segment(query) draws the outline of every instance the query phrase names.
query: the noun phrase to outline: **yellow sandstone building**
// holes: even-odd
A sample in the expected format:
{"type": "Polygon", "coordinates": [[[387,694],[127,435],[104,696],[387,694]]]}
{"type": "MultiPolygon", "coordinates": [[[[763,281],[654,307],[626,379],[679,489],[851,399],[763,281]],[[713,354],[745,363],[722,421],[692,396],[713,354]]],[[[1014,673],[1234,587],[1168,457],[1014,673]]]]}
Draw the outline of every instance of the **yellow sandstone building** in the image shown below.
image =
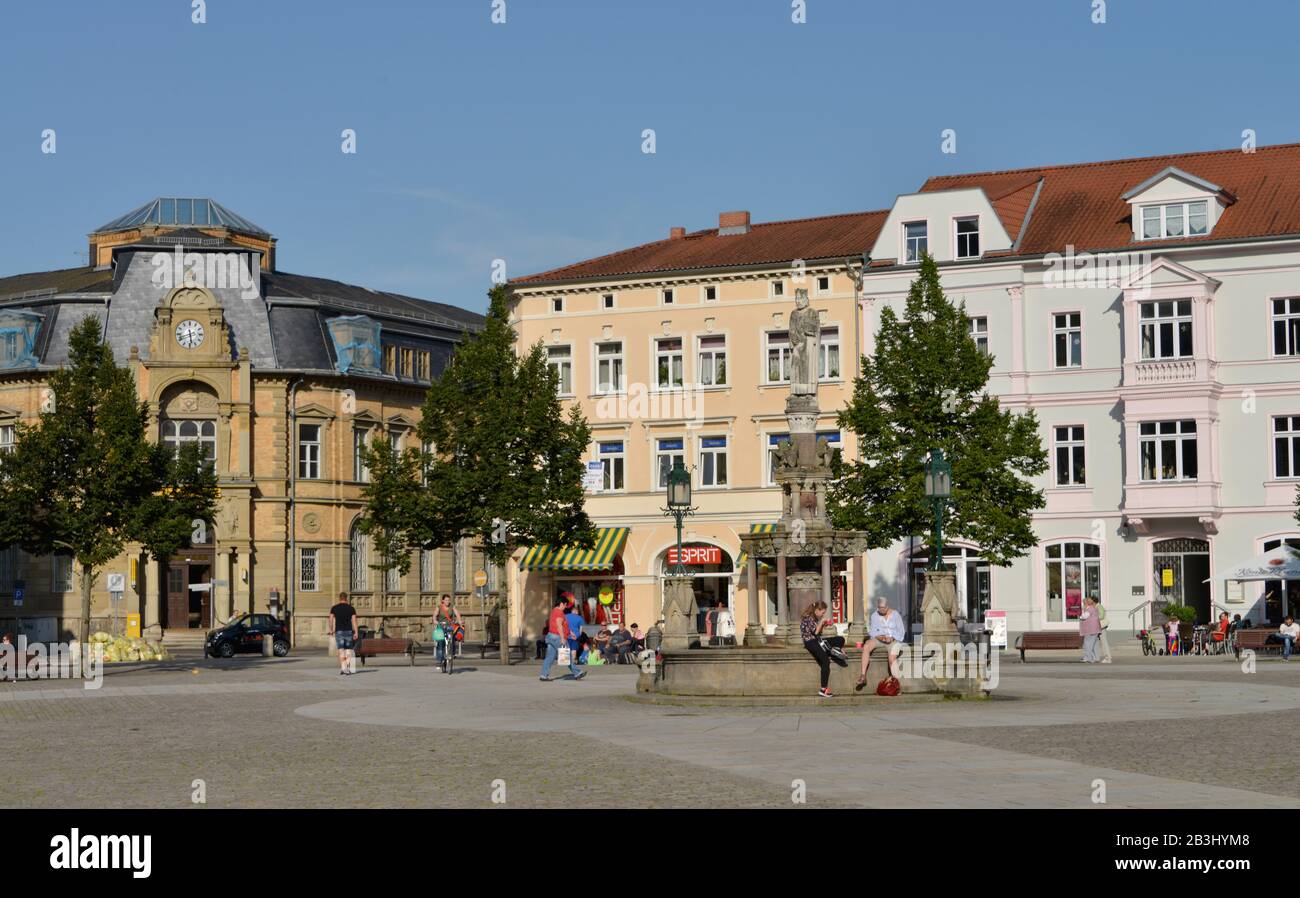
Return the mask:
{"type": "MultiPolygon", "coordinates": [[[[181,644],[245,611],[279,610],[290,615],[295,642],[324,644],[327,611],[339,591],[350,590],[365,625],[397,634],[422,632],[441,592],[457,593],[474,639],[501,581],[490,568],[488,588],[471,599],[473,572],[485,566],[469,545],[415,554],[407,576],[375,569],[368,539],[355,529],[367,474],[357,449],[383,433],[401,442],[413,440],[427,383],[441,368],[464,333],[481,327],[481,317],[458,308],[277,269],[275,237],[210,199],[161,197],[90,233],[90,266],[0,278],[0,452],[13,445],[16,424],[33,421],[54,398],[46,386],[48,373],[66,362],[69,330],[88,316],[97,317],[119,364],[129,365],[150,415],[149,437],[176,445],[198,441],[217,470],[220,492],[216,519],[198,528],[194,547],[156,564],[134,547],[102,570],[93,595],[94,628],[121,629],[126,614],[139,613],[146,636],[181,644]],[[108,573],[124,575],[121,598],[110,595],[108,573]]],[[[0,628],[51,640],[75,632],[80,607],[75,565],[68,557],[33,558],[12,546],[0,549],[0,628]]]]}

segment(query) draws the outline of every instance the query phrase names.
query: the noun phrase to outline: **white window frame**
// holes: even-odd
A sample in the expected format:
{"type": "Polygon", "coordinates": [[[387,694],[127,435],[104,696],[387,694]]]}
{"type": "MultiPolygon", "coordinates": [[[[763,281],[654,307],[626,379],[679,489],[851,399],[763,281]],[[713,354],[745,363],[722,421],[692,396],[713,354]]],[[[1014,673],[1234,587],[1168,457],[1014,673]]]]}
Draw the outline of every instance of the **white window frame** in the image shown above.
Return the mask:
{"type": "Polygon", "coordinates": [[[815,290],[814,295],[821,296],[830,295],[833,291],[833,283],[831,275],[827,274],[814,275],[814,286],[815,290]],[[822,285],[825,281],[825,286],[822,285]]]}
{"type": "Polygon", "coordinates": [[[318,592],[320,587],[320,549],[316,547],[299,547],[299,580],[298,589],[303,592],[318,592]],[[311,558],[311,579],[308,578],[307,558],[311,558]]]}
{"type": "Polygon", "coordinates": [[[783,299],[786,297],[785,286],[785,281],[782,279],[774,279],[768,281],[769,298],[774,299],[783,299]]]}
{"type": "Polygon", "coordinates": [[[1195,340],[1194,301],[1190,299],[1172,299],[1143,301],[1138,306],[1138,332],[1139,352],[1142,361],[1155,361],[1192,358],[1195,354],[1195,340]],[[1181,352],[1180,327],[1185,322],[1190,329],[1191,345],[1187,353],[1181,352]],[[1168,325],[1174,354],[1163,354],[1161,350],[1165,347],[1164,325],[1168,325]],[[1144,335],[1149,327],[1152,333],[1151,354],[1147,355],[1147,342],[1144,335]],[[1172,307],[1172,315],[1161,310],[1166,306],[1172,307]],[[1152,316],[1147,317],[1143,314],[1150,307],[1153,311],[1152,316]]]}
{"type": "Polygon", "coordinates": [[[660,304],[665,306],[670,305],[676,305],[676,295],[674,287],[666,287],[660,289],[660,304]]]}
{"type": "Polygon", "coordinates": [[[322,479],[322,454],[324,430],[324,423],[315,421],[299,421],[298,426],[298,480],[317,480],[322,479]],[[316,440],[303,440],[303,434],[304,428],[316,428],[316,440]]]}
{"type": "Polygon", "coordinates": [[[551,306],[550,310],[552,314],[562,314],[565,310],[565,298],[562,296],[555,296],[550,299],[551,306]]]}
{"type": "Polygon", "coordinates": [[[838,324],[821,327],[819,346],[819,356],[818,360],[819,372],[819,380],[835,382],[843,379],[843,371],[841,345],[838,324]],[[837,373],[831,375],[829,362],[830,356],[829,349],[832,345],[836,349],[835,354],[837,373]],[[833,339],[828,339],[828,335],[832,335],[833,339]]]}
{"type": "Polygon", "coordinates": [[[369,449],[371,445],[371,429],[367,427],[353,427],[353,468],[352,472],[353,482],[364,483],[370,483],[370,470],[360,449],[362,447],[369,449]]]}
{"type": "Polygon", "coordinates": [[[1271,421],[1271,435],[1273,446],[1273,475],[1276,480],[1300,480],[1300,415],[1273,415],[1271,421]],[[1280,469],[1278,454],[1278,448],[1281,443],[1286,443],[1289,472],[1284,474],[1280,469]],[[1286,427],[1278,427],[1284,423],[1286,427]]]}
{"type": "Polygon", "coordinates": [[[371,588],[371,568],[369,567],[371,543],[368,535],[361,532],[354,524],[349,536],[349,582],[350,590],[354,592],[369,592],[371,588]]]}
{"type": "Polygon", "coordinates": [[[922,254],[928,251],[928,220],[917,220],[900,222],[901,234],[901,261],[905,264],[919,264],[922,254]],[[919,237],[912,237],[908,235],[908,227],[918,224],[924,228],[924,234],[919,237]],[[912,245],[914,241],[920,241],[914,250],[912,245]]]}
{"type": "Polygon", "coordinates": [[[684,467],[686,459],[686,440],[684,436],[666,436],[654,438],[655,460],[652,472],[652,490],[658,492],[666,491],[666,473],[672,469],[674,460],[680,459],[684,467]],[[681,442],[681,449],[662,449],[660,443],[676,441],[681,442]],[[664,468],[663,461],[666,457],[669,461],[667,468],[664,468]]]}
{"type": "Polygon", "coordinates": [[[1270,353],[1273,358],[1293,358],[1300,357],[1300,296],[1278,296],[1269,298],[1270,328],[1269,340],[1270,346],[1270,353]],[[1282,353],[1277,353],[1277,328],[1280,323],[1284,328],[1284,339],[1290,351],[1282,353]],[[1282,303],[1283,311],[1279,313],[1276,309],[1278,303],[1282,303]]]}
{"type": "Polygon", "coordinates": [[[791,347],[788,330],[773,330],[764,332],[762,361],[765,384],[785,384],[790,382],[789,372],[791,347]],[[780,379],[771,379],[771,353],[774,349],[779,351],[779,367],[784,376],[780,379]],[[772,345],[772,337],[777,334],[784,335],[784,345],[772,345]]]}
{"type": "Polygon", "coordinates": [[[708,285],[701,285],[701,302],[717,302],[719,298],[718,287],[715,283],[708,285]],[[709,297],[709,291],[713,292],[712,298],[709,297]]]}
{"type": "Polygon", "coordinates": [[[1054,471],[1053,488],[1073,488],[1087,486],[1086,471],[1087,458],[1086,443],[1086,426],[1081,424],[1052,424],[1053,446],[1052,460],[1054,471]],[[1082,462],[1080,466],[1083,472],[1083,478],[1076,481],[1074,473],[1076,456],[1082,462]],[[1066,456],[1065,467],[1062,468],[1060,455],[1063,449],[1066,456]],[[1063,471],[1066,478],[1062,482],[1063,471]]]}
{"type": "Polygon", "coordinates": [[[704,388],[729,386],[727,369],[728,341],[725,334],[698,335],[696,345],[697,371],[697,380],[699,385],[704,388]],[[722,381],[717,380],[718,364],[722,365],[722,381]],[[705,341],[712,341],[706,349],[705,341]]]}
{"type": "Polygon", "coordinates": [[[1209,199],[1200,199],[1158,204],[1144,205],[1139,208],[1138,235],[1139,240],[1149,240],[1200,237],[1208,235],[1212,229],[1209,203],[1209,199]],[[1191,211],[1194,206],[1204,207],[1204,231],[1193,235],[1190,230],[1191,211]],[[1177,209],[1182,223],[1182,233],[1176,234],[1169,233],[1170,213],[1172,209],[1177,209]],[[1158,234],[1154,236],[1146,236],[1146,225],[1149,212],[1159,212],[1155,219],[1158,223],[1158,234]]]}
{"type": "Polygon", "coordinates": [[[597,440],[596,455],[602,466],[602,493],[626,491],[626,439],[616,440],[597,440]],[[606,446],[618,445],[618,450],[607,450],[606,446]]]}
{"type": "Polygon", "coordinates": [[[16,425],[12,423],[0,424],[0,453],[8,453],[14,451],[16,439],[16,425]]]}
{"type": "Polygon", "coordinates": [[[1059,370],[1083,367],[1082,311],[1063,311],[1061,312],[1052,312],[1052,368],[1059,370]],[[1066,356],[1066,364],[1061,364],[1058,352],[1058,345],[1063,338],[1065,342],[1066,356]],[[1072,334],[1077,336],[1078,359],[1074,359],[1072,351],[1076,344],[1070,340],[1072,334]]]}
{"type": "MultiPolygon", "coordinates": [[[[979,215],[966,215],[953,217],[953,242],[954,258],[959,260],[974,259],[980,258],[982,237],[979,215]],[[975,244],[975,252],[961,253],[962,237],[973,237],[975,244]],[[960,232],[960,224],[974,221],[975,229],[973,234],[968,233],[964,234],[960,232]]],[[[969,239],[966,246],[969,250],[969,239]]]]}
{"type": "Polygon", "coordinates": [[[610,310],[616,308],[616,294],[612,292],[608,293],[602,293],[601,304],[602,309],[610,310]]]}
{"type": "Polygon", "coordinates": [[[1064,589],[1065,589],[1065,565],[1075,562],[1079,563],[1081,601],[1089,595],[1088,586],[1089,581],[1088,568],[1094,568],[1097,599],[1104,601],[1105,591],[1104,546],[1091,540],[1063,538],[1050,540],[1042,545],[1043,577],[1043,614],[1045,623],[1069,624],[1077,620],[1067,617],[1064,589]],[[1051,577],[1049,570],[1052,566],[1059,569],[1059,581],[1062,586],[1062,593],[1059,598],[1060,610],[1060,620],[1051,618],[1051,602],[1050,595],[1051,577]],[[1067,546],[1078,546],[1078,556],[1069,556],[1067,546]],[[1049,552],[1052,547],[1060,547],[1059,557],[1050,557],[1049,552]]]}
{"type": "Polygon", "coordinates": [[[594,344],[593,361],[593,393],[600,395],[620,394],[626,391],[626,363],[623,340],[603,340],[594,344]],[[612,379],[602,389],[601,372],[601,363],[607,363],[610,367],[610,374],[617,382],[612,379]],[[617,347],[617,351],[606,353],[602,351],[604,347],[617,347]]]}
{"type": "Polygon", "coordinates": [[[1200,458],[1197,421],[1190,419],[1167,420],[1139,422],[1139,434],[1138,473],[1142,483],[1151,483],[1195,482],[1199,479],[1200,458]],[[1164,444],[1174,442],[1175,476],[1163,477],[1164,444]],[[1148,443],[1154,446],[1155,477],[1147,478],[1143,469],[1143,450],[1148,443]],[[1185,449],[1188,442],[1194,446],[1197,462],[1197,477],[1187,477],[1184,473],[1186,465],[1185,449]],[[1174,429],[1169,431],[1162,429],[1166,425],[1174,425],[1174,429]],[[1154,433],[1142,433],[1148,427],[1153,429],[1154,433]]]}
{"type": "Polygon", "coordinates": [[[988,315],[968,316],[968,332],[980,352],[986,356],[990,356],[988,322],[988,315]]]}
{"type": "Polygon", "coordinates": [[[557,388],[559,396],[573,396],[573,353],[571,344],[558,344],[547,347],[547,365],[556,371],[558,381],[557,388]],[[566,373],[568,382],[567,387],[565,383],[566,373]]]}
{"type": "Polygon", "coordinates": [[[684,388],[686,382],[685,361],[685,338],[676,336],[660,336],[653,338],[653,383],[657,391],[679,390],[684,388]],[[667,360],[667,383],[661,381],[661,363],[667,360]],[[661,344],[676,342],[676,349],[662,349],[661,344]],[[677,361],[678,375],[674,378],[673,361],[677,361]]]}
{"type": "Polygon", "coordinates": [[[724,488],[728,486],[729,478],[729,466],[727,457],[730,444],[729,437],[725,434],[708,434],[699,437],[697,454],[698,458],[698,487],[702,489],[724,488]],[[705,446],[706,441],[722,441],[722,446],[705,446]],[[711,466],[712,472],[712,479],[706,478],[706,472],[711,466]],[[718,473],[722,468],[722,476],[719,480],[718,473]]]}

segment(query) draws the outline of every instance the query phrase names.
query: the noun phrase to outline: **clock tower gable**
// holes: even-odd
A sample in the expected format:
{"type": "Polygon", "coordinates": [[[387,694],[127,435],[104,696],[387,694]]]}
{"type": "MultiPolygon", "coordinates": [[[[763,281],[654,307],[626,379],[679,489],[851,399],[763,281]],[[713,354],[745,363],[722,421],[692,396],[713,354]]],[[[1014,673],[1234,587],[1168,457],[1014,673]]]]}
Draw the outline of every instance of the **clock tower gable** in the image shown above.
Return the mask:
{"type": "Polygon", "coordinates": [[[230,336],[223,309],[211,292],[199,286],[185,285],[169,292],[155,310],[155,322],[149,344],[149,357],[151,362],[173,362],[191,364],[198,362],[231,362],[233,358],[230,343],[230,336]]]}

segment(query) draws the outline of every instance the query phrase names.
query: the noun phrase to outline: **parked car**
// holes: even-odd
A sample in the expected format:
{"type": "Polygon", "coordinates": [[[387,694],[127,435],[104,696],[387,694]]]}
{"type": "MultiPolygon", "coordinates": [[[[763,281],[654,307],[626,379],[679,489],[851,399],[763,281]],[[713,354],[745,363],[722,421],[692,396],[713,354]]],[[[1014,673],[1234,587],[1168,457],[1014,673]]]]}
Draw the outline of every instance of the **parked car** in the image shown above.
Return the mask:
{"type": "Polygon", "coordinates": [[[262,652],[263,635],[271,635],[273,639],[273,652],[278,657],[284,657],[289,653],[290,645],[287,628],[284,622],[270,614],[258,613],[246,613],[233,620],[226,626],[209,632],[205,645],[205,655],[227,658],[241,652],[262,652]]]}

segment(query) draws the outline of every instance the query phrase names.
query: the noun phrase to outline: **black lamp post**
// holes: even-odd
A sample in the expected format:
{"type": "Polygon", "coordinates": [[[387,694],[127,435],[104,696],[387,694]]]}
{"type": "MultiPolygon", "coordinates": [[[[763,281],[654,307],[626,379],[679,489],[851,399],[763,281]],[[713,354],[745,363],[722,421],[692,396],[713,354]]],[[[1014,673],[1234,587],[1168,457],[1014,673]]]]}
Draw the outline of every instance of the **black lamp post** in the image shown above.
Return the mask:
{"type": "Polygon", "coordinates": [[[691,476],[681,461],[677,459],[667,477],[667,507],[665,514],[674,518],[677,532],[677,547],[676,564],[672,570],[672,576],[682,576],[688,573],[683,563],[682,540],[683,519],[695,511],[691,506],[691,476]]]}
{"type": "Polygon", "coordinates": [[[952,470],[941,449],[933,449],[927,462],[925,478],[925,497],[931,503],[934,515],[933,536],[933,552],[928,570],[937,571],[942,570],[943,558],[943,536],[942,529],[944,509],[950,500],[951,494],[951,478],[952,470]]]}

